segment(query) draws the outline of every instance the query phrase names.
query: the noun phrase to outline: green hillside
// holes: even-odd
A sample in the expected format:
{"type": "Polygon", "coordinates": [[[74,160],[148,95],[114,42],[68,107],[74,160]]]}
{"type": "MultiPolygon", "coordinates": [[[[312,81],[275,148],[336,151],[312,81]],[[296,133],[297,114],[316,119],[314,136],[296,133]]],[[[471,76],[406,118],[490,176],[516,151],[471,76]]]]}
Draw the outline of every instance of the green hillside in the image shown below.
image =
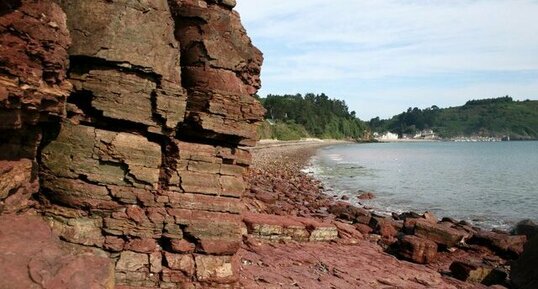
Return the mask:
{"type": "Polygon", "coordinates": [[[309,137],[340,139],[361,139],[367,130],[367,125],[356,117],[354,111],[350,112],[345,102],[337,99],[331,99],[325,94],[315,94],[309,93],[303,96],[301,94],[291,95],[269,95],[265,98],[260,98],[260,101],[267,111],[266,118],[270,121],[264,123],[259,130],[260,138],[276,138],[282,140],[291,140],[309,137]]]}
{"type": "Polygon", "coordinates": [[[441,109],[436,106],[424,109],[412,108],[387,120],[373,119],[368,123],[373,131],[390,131],[400,134],[413,134],[425,129],[431,129],[443,138],[449,138],[461,136],[467,137],[472,136],[497,137],[510,136],[511,139],[538,139],[538,101],[515,101],[508,96],[498,98],[468,101],[464,106],[441,109]]]}

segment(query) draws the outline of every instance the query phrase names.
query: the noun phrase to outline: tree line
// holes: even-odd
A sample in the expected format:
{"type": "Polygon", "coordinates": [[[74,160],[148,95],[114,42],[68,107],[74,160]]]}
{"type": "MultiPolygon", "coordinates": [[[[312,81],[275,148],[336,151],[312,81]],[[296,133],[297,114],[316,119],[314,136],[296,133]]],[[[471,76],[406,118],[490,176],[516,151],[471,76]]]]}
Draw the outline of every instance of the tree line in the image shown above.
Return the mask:
{"type": "MultiPolygon", "coordinates": [[[[367,129],[367,125],[356,117],[355,111],[350,111],[344,100],[332,99],[323,93],[319,94],[308,93],[304,95],[299,94],[291,95],[292,94],[279,95],[269,94],[267,97],[258,99],[267,110],[266,117],[269,121],[273,122],[273,126],[279,126],[283,129],[282,125],[291,130],[289,133],[294,133],[302,137],[332,138],[335,139],[357,139],[362,138],[367,129]]],[[[267,124],[262,129],[262,138],[270,134],[267,124]]],[[[272,129],[280,129],[276,127],[272,129]]]]}
{"type": "Polygon", "coordinates": [[[515,101],[509,96],[468,101],[462,106],[441,109],[435,105],[426,109],[411,108],[389,119],[382,120],[378,117],[371,119],[368,123],[372,131],[382,132],[389,131],[402,135],[407,134],[414,134],[425,129],[431,129],[442,137],[447,138],[462,136],[487,136],[496,137],[509,136],[513,139],[538,139],[538,101],[515,101]]]}

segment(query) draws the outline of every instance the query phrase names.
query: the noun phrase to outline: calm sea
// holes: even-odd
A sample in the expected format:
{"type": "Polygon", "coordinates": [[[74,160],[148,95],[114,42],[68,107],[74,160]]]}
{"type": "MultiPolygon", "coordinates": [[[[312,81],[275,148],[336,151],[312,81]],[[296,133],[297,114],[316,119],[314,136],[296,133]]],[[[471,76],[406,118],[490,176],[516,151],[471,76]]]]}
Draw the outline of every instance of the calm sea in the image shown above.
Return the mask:
{"type": "Polygon", "coordinates": [[[308,169],[329,188],[328,194],[349,196],[351,202],[358,204],[356,196],[360,190],[373,192],[377,197],[370,201],[359,201],[364,205],[372,207],[379,212],[432,211],[439,217],[446,216],[469,221],[482,227],[507,229],[522,219],[528,218],[538,221],[538,142],[477,142],[469,143],[445,142],[395,143],[355,144],[336,145],[321,149],[312,161],[312,166],[308,169]]]}

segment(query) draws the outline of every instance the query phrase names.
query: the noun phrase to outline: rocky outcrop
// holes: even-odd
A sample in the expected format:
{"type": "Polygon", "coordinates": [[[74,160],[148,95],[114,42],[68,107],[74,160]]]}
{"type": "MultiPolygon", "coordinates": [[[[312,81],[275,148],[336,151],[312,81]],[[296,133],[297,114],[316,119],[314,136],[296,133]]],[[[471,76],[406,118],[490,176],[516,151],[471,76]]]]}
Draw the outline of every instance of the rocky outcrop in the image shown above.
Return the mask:
{"type": "Polygon", "coordinates": [[[259,72],[263,59],[260,51],[251,45],[244,45],[250,42],[240,22],[238,14],[229,10],[235,4],[230,1],[210,1],[214,2],[223,2],[223,5],[215,5],[202,1],[176,1],[171,2],[176,22],[176,36],[180,41],[182,55],[181,60],[182,74],[184,86],[188,93],[186,121],[186,130],[182,133],[199,135],[202,131],[205,137],[227,142],[231,141],[246,145],[254,145],[256,137],[256,127],[252,124],[260,121],[265,111],[261,105],[250,96],[255,93],[260,86],[259,72]]]}
{"type": "Polygon", "coordinates": [[[235,254],[239,248],[245,227],[240,214],[243,209],[241,198],[246,186],[243,176],[251,161],[250,153],[239,146],[256,144],[256,123],[262,119],[264,110],[252,96],[260,86],[259,74],[263,56],[251,43],[234,10],[235,1],[189,1],[185,0],[113,1],[60,0],[54,1],[10,1],[0,4],[0,124],[0,209],[7,213],[22,212],[31,207],[41,214],[61,239],[69,243],[101,250],[115,263],[115,283],[122,288],[134,287],[169,288],[186,286],[233,287],[238,279],[235,254]]]}

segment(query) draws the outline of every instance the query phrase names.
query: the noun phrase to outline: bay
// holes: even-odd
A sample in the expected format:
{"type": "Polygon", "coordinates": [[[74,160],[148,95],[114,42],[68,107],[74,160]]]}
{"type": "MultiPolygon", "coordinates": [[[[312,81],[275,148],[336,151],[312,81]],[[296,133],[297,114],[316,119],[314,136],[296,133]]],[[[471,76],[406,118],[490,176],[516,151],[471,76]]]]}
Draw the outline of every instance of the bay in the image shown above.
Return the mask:
{"type": "Polygon", "coordinates": [[[330,191],[339,198],[344,195],[350,197],[350,202],[368,206],[381,213],[412,211],[420,212],[431,211],[441,218],[445,216],[468,221],[482,227],[508,229],[523,218],[538,220],[538,142],[528,141],[524,142],[434,142],[350,144],[336,145],[319,150],[308,170],[317,178],[321,180],[330,191]],[[373,192],[376,196],[374,200],[363,201],[356,198],[360,191],[373,192]]]}

